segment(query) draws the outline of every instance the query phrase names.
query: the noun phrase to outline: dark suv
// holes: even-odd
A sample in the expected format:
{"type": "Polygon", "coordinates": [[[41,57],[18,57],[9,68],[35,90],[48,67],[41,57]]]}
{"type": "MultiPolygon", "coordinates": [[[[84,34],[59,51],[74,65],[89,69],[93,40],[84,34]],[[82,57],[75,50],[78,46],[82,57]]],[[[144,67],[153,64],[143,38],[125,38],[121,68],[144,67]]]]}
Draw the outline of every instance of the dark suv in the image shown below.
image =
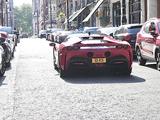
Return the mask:
{"type": "Polygon", "coordinates": [[[145,22],[140,31],[137,35],[136,45],[135,50],[137,54],[137,57],[139,65],[145,65],[146,63],[146,61],[155,61],[156,63],[157,69],[160,70],[160,19],[156,18],[153,18],[145,22]]]}
{"type": "Polygon", "coordinates": [[[140,30],[142,26],[141,24],[125,24],[127,25],[123,25],[119,26],[117,30],[115,31],[114,38],[117,39],[124,41],[128,41],[126,42],[130,43],[130,44],[132,48],[134,54],[135,52],[135,48],[136,36],[137,34],[140,30]]]}

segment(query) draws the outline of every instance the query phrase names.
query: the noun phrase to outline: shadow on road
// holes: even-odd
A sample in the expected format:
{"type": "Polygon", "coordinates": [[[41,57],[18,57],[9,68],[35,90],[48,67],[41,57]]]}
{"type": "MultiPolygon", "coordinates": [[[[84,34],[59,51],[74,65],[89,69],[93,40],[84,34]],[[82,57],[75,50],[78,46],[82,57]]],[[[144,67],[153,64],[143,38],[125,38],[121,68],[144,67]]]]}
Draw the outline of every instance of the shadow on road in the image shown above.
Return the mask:
{"type": "Polygon", "coordinates": [[[0,77],[0,87],[3,85],[7,85],[3,83],[6,77],[7,76],[2,76],[4,77],[0,77]]]}
{"type": "Polygon", "coordinates": [[[105,84],[110,83],[134,83],[145,82],[145,79],[138,77],[133,75],[127,76],[116,74],[117,75],[113,74],[99,73],[92,73],[85,75],[87,74],[82,74],[83,73],[79,74],[75,74],[70,76],[66,78],[64,78],[65,81],[70,83],[77,84],[95,84],[99,83],[99,84],[103,83],[101,84],[107,83],[105,84]]]}
{"type": "Polygon", "coordinates": [[[157,70],[156,67],[156,63],[148,63],[150,64],[146,64],[145,67],[146,67],[157,70]]]}

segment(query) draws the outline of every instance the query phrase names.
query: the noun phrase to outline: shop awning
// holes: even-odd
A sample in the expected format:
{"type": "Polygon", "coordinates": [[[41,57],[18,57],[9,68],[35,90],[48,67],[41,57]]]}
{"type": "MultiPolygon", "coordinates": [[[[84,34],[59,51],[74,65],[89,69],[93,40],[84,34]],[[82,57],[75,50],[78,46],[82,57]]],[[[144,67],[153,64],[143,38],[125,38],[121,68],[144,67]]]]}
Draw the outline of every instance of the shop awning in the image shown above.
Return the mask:
{"type": "MultiPolygon", "coordinates": [[[[79,11],[74,12],[72,15],[69,16],[69,21],[75,14],[79,11]]],[[[67,22],[67,18],[64,23],[65,25],[67,22]]]]}
{"type": "Polygon", "coordinates": [[[99,0],[90,13],[82,22],[88,22],[88,21],[94,13],[99,7],[103,2],[105,0],[99,0]]]}
{"type": "MultiPolygon", "coordinates": [[[[70,16],[69,17],[69,22],[71,22],[77,18],[86,8],[93,4],[94,3],[91,3],[87,5],[79,10],[78,10],[75,12],[70,16]]],[[[65,25],[67,23],[67,19],[64,23],[65,25]]]]}
{"type": "Polygon", "coordinates": [[[73,20],[79,16],[79,15],[87,8],[85,7],[81,9],[76,12],[70,20],[69,18],[69,22],[73,21],[73,20]]]}

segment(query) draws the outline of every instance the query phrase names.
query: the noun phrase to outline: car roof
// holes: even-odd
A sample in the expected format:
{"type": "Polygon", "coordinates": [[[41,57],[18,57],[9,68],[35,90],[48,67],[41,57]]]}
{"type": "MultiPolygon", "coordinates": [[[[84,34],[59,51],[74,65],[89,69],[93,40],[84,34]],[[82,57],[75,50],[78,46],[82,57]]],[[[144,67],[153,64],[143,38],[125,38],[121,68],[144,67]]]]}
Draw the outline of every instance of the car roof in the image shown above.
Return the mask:
{"type": "Polygon", "coordinates": [[[128,28],[131,27],[138,26],[142,26],[142,24],[128,24],[124,25],[121,25],[128,28]]]}
{"type": "Polygon", "coordinates": [[[107,34],[108,35],[115,32],[118,28],[119,27],[105,27],[103,28],[99,28],[97,31],[99,32],[100,30],[100,34],[107,34]]]}

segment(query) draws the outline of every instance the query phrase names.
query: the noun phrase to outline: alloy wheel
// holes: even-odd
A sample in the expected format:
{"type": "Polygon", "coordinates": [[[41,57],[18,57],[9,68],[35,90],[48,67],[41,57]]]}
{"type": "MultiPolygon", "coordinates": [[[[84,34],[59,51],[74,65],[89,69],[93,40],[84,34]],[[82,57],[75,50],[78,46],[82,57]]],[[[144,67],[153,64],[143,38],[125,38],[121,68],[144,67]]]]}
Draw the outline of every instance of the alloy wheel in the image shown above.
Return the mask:
{"type": "Polygon", "coordinates": [[[146,64],[146,60],[142,58],[141,54],[140,49],[137,49],[136,54],[137,52],[137,56],[138,64],[141,65],[145,65],[146,64]]]}

